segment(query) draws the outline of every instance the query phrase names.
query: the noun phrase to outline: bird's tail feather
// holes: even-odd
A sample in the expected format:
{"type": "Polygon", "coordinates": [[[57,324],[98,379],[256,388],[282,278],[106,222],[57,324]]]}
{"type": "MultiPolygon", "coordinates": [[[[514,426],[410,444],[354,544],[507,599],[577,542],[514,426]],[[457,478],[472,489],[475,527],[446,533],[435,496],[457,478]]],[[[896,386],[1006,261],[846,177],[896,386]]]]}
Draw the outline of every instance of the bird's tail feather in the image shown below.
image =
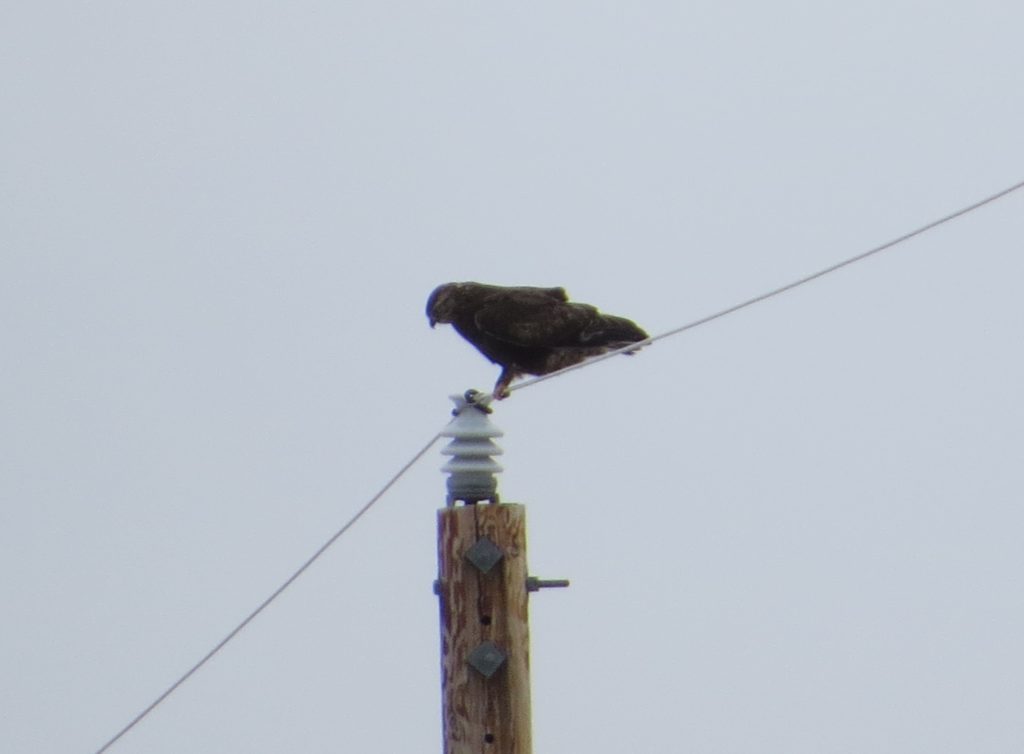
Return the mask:
{"type": "Polygon", "coordinates": [[[585,333],[583,339],[587,341],[596,341],[611,349],[618,348],[638,341],[645,340],[648,336],[646,332],[629,319],[612,315],[601,315],[585,333]]]}

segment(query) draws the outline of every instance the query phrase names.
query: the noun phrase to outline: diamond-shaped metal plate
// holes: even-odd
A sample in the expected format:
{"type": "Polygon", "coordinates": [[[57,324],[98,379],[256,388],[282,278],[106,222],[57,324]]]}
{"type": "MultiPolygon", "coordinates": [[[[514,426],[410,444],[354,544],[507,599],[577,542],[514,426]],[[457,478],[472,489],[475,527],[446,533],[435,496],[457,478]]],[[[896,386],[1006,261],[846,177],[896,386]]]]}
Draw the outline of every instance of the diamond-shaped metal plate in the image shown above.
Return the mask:
{"type": "Polygon", "coordinates": [[[506,654],[496,646],[493,642],[485,641],[478,646],[468,655],[467,660],[470,665],[488,679],[499,669],[506,659],[506,654]]]}
{"type": "Polygon", "coordinates": [[[466,552],[465,557],[479,570],[483,573],[490,571],[503,557],[503,551],[491,540],[487,537],[483,536],[471,547],[466,552]]]}

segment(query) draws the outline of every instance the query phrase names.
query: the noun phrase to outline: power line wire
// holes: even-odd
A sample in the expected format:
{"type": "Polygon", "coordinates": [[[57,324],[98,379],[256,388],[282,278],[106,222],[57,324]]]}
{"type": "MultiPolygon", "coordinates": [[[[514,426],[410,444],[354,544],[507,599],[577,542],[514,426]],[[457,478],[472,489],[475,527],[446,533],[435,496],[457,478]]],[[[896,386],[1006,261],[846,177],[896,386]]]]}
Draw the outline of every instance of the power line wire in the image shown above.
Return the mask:
{"type": "MultiPolygon", "coordinates": [[[[963,208],[873,248],[784,285],[673,329],[551,373],[535,377],[510,386],[509,392],[521,389],[681,333],[779,295],[893,247],[914,237],[982,207],[1024,187],[1024,180],[963,208]]],[[[284,582],[206,654],[118,732],[97,750],[95,754],[102,754],[139,723],[219,652],[293,583],[343,535],[431,448],[441,435],[441,429],[404,465],[337,531],[284,582]]],[[[488,404],[494,398],[491,393],[475,398],[476,403],[488,404]]]]}
{"type": "Polygon", "coordinates": [[[396,473],[338,530],[284,582],[206,654],[118,732],[97,750],[95,754],[103,754],[116,742],[140,722],[210,660],[292,584],[369,510],[435,443],[441,435],[440,430],[396,473]]]}
{"type": "MultiPolygon", "coordinates": [[[[988,196],[967,206],[875,247],[781,286],[688,323],[638,342],[630,344],[548,374],[533,377],[510,386],[508,392],[512,392],[596,363],[620,354],[633,351],[641,347],[700,326],[784,293],[884,251],[935,228],[967,214],[1023,188],[1024,180],[988,196]]],[[[489,402],[493,397],[493,393],[479,398],[477,402],[489,402]]]]}

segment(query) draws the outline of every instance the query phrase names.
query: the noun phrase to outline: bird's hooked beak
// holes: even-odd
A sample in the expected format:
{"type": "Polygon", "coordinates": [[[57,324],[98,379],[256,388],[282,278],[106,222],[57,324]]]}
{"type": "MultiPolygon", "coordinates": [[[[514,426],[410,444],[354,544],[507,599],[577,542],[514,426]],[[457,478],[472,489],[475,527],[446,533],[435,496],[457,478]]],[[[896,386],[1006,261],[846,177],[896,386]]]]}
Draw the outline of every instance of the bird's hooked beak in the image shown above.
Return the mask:
{"type": "Polygon", "coordinates": [[[434,329],[437,323],[437,321],[433,316],[429,316],[428,318],[430,329],[434,329]]]}

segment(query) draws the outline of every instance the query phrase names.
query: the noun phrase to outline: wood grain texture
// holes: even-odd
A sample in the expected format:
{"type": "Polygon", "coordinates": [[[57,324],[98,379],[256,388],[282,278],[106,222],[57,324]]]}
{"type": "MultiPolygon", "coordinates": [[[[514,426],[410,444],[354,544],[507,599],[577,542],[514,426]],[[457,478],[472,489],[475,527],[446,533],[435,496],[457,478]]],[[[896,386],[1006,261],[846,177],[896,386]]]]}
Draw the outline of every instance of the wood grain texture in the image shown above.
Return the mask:
{"type": "Polygon", "coordinates": [[[527,574],[525,535],[525,506],[514,504],[480,504],[445,508],[438,511],[439,599],[440,605],[444,754],[531,754],[527,574]],[[484,641],[491,641],[508,656],[503,665],[488,679],[468,664],[467,655],[484,641]],[[485,575],[466,559],[465,552],[485,535],[503,550],[504,557],[485,575]]]}

